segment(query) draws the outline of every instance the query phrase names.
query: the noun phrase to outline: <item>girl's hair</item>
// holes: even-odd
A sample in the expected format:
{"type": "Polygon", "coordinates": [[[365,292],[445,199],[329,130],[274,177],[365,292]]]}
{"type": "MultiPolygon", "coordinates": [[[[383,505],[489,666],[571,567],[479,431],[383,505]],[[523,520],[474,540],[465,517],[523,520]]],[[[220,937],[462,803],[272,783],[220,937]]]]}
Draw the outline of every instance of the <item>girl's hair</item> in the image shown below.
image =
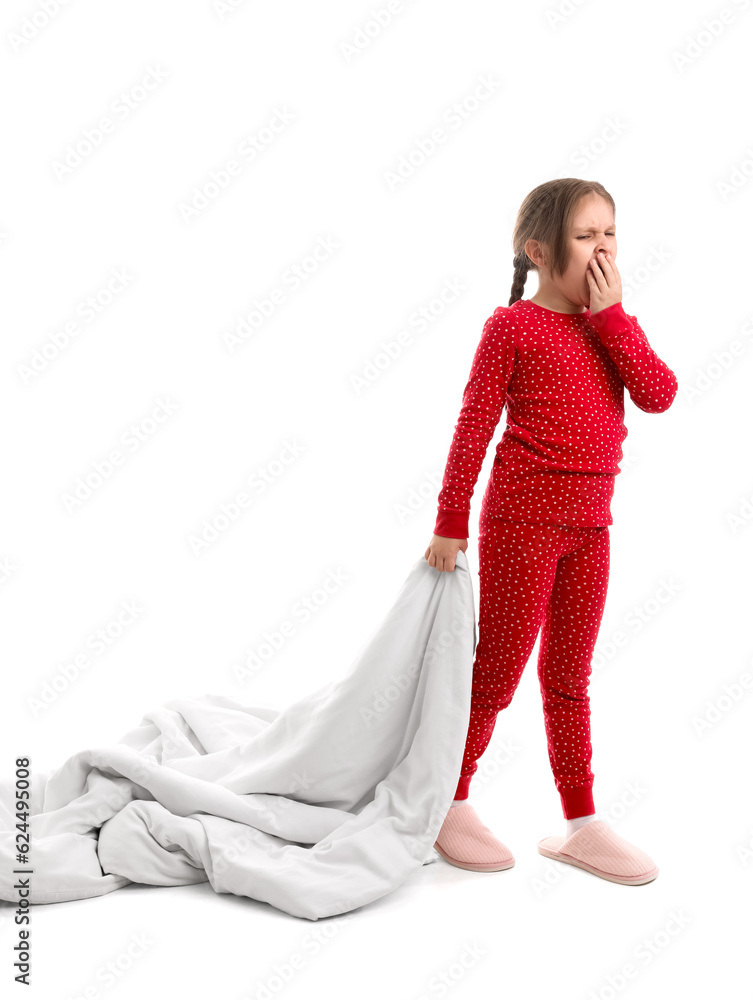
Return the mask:
{"type": "Polygon", "coordinates": [[[572,178],[558,178],[538,185],[524,198],[517,215],[512,238],[514,275],[509,305],[522,298],[528,270],[539,268],[528,256],[524,248],[528,239],[536,239],[548,248],[548,270],[550,277],[563,274],[570,260],[571,247],[569,239],[569,232],[573,214],[582,198],[592,194],[597,194],[606,200],[614,213],[615,205],[613,198],[599,182],[572,178]]]}

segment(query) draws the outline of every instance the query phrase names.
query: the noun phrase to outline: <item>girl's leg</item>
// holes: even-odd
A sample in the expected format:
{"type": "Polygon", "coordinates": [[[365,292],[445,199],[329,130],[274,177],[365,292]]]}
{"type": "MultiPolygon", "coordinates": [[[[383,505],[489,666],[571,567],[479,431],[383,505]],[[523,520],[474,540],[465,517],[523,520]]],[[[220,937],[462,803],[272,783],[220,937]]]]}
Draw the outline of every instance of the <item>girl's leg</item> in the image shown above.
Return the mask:
{"type": "Polygon", "coordinates": [[[559,557],[571,542],[571,528],[553,524],[533,524],[486,517],[482,509],[479,527],[479,574],[480,582],[479,631],[473,670],[470,719],[467,740],[455,800],[467,799],[471,780],[492,736],[498,712],[509,706],[534,646],[550,598],[559,557]]]}
{"type": "Polygon", "coordinates": [[[543,702],[549,758],[566,820],[594,814],[591,762],[589,680],[592,670],[591,662],[605,604],[609,576],[610,542],[608,526],[595,528],[571,527],[570,544],[560,558],[542,629],[539,652],[538,673],[543,702]]]}

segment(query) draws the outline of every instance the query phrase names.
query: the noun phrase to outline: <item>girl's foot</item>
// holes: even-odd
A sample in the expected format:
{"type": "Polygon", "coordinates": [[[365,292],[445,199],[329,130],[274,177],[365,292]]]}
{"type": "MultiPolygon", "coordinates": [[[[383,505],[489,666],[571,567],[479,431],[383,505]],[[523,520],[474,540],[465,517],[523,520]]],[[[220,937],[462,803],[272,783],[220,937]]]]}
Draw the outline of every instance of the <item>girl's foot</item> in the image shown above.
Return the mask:
{"type": "Polygon", "coordinates": [[[449,863],[457,867],[473,871],[489,872],[505,870],[514,866],[515,860],[511,852],[481,821],[470,803],[466,802],[449,808],[434,845],[435,850],[449,863]]]}
{"type": "Polygon", "coordinates": [[[568,837],[551,836],[538,842],[538,852],[545,857],[573,865],[609,881],[629,885],[640,885],[654,880],[658,874],[658,868],[647,854],[618,834],[604,820],[592,820],[568,837]]]}

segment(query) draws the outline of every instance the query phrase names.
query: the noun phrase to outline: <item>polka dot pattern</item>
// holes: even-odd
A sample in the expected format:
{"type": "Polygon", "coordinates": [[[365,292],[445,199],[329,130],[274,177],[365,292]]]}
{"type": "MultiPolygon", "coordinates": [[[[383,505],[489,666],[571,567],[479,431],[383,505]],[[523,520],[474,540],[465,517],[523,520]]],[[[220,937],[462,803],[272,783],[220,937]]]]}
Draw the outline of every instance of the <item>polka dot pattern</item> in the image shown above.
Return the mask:
{"type": "Polygon", "coordinates": [[[479,635],[473,668],[471,710],[467,740],[455,799],[467,798],[470,782],[492,735],[498,712],[509,706],[541,629],[538,666],[549,758],[566,819],[595,813],[592,791],[589,684],[592,658],[605,604],[609,574],[610,540],[608,527],[587,527],[510,521],[481,512],[479,546],[480,599],[479,635]]]}
{"type": "Polygon", "coordinates": [[[651,348],[635,317],[626,314],[620,302],[593,313],[561,314],[523,299],[499,308],[486,320],[465,390],[439,496],[435,535],[467,539],[471,499],[490,440],[506,405],[508,424],[497,447],[491,475],[482,503],[479,528],[480,596],[479,636],[474,663],[469,730],[455,799],[467,799],[470,781],[491,738],[499,711],[509,706],[540,631],[538,670],[550,764],[567,820],[595,813],[592,791],[589,684],[591,662],[605,603],[609,574],[611,500],[627,431],[624,421],[624,389],[638,408],[650,413],[661,413],[673,403],[678,387],[676,376],[651,348]]]}
{"type": "Polygon", "coordinates": [[[498,307],[487,320],[472,365],[445,470],[434,533],[445,537],[467,538],[471,498],[490,441],[506,404],[508,423],[496,450],[493,468],[481,506],[492,515],[518,521],[586,526],[612,525],[610,505],[627,430],[624,421],[624,389],[638,408],[653,414],[667,410],[677,393],[677,377],[651,348],[635,317],[626,314],[620,302],[598,311],[571,315],[554,312],[523,298],[509,307],[498,307]]]}

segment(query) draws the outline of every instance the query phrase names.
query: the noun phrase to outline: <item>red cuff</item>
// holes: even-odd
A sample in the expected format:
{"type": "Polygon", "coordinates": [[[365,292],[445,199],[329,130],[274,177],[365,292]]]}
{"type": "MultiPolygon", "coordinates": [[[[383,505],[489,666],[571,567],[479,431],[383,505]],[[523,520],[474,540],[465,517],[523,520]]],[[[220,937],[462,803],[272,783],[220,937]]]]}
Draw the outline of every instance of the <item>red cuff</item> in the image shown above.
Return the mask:
{"type": "Polygon", "coordinates": [[[467,539],[469,527],[469,512],[438,509],[437,517],[433,533],[439,536],[456,539],[467,539]]]}
{"type": "Polygon", "coordinates": [[[632,330],[632,325],[623,307],[622,302],[617,302],[609,306],[590,315],[590,321],[598,331],[611,332],[622,327],[626,327],[632,330]]]}
{"type": "Polygon", "coordinates": [[[561,803],[565,819],[570,819],[595,814],[595,809],[592,789],[593,779],[589,785],[568,789],[559,789],[561,803]]]}

